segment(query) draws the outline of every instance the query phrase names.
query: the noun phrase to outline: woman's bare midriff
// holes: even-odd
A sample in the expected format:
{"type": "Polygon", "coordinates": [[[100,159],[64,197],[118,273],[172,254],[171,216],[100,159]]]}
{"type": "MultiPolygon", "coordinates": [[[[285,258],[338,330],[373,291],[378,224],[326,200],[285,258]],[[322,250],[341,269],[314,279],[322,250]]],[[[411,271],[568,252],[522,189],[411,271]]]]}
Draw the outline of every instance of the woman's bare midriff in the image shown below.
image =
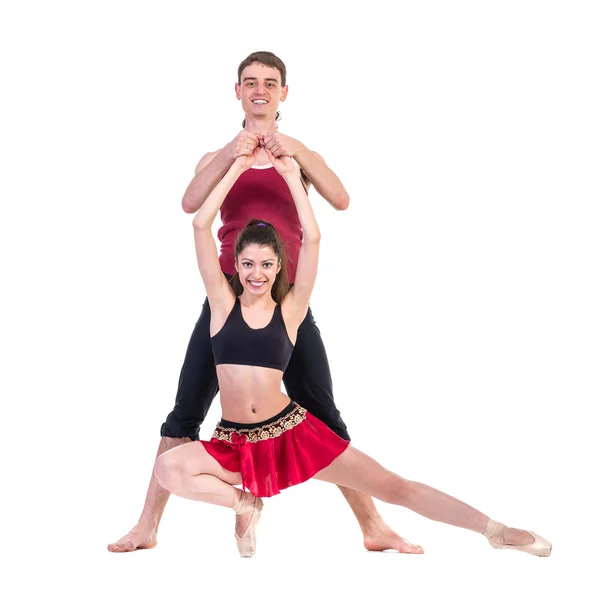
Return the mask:
{"type": "Polygon", "coordinates": [[[219,384],[221,406],[223,419],[240,423],[255,423],[264,421],[278,414],[289,404],[290,398],[281,391],[281,385],[283,374],[281,370],[254,366],[221,364],[217,366],[217,373],[219,384]]]}

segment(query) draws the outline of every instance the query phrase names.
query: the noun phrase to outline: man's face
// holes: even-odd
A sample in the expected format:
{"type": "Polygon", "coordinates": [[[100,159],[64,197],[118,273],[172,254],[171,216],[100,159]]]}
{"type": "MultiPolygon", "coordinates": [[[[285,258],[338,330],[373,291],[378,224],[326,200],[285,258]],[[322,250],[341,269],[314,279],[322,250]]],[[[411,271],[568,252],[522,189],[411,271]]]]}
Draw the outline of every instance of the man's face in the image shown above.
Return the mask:
{"type": "Polygon", "coordinates": [[[284,101],[287,95],[288,86],[281,86],[281,74],[277,69],[265,66],[259,63],[253,63],[242,71],[240,84],[235,85],[237,99],[241,100],[243,109],[245,114],[260,117],[275,117],[280,101],[284,101]]]}

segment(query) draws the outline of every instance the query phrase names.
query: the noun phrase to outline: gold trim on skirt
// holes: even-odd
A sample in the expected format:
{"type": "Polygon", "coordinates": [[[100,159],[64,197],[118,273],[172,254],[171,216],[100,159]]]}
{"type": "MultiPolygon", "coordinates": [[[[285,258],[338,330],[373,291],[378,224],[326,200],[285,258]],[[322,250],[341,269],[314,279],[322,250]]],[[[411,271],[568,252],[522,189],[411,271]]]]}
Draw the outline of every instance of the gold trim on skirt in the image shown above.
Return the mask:
{"type": "Polygon", "coordinates": [[[236,428],[225,428],[218,424],[212,436],[213,439],[234,443],[232,439],[232,434],[235,433],[239,436],[243,435],[246,437],[245,442],[252,443],[279,437],[286,431],[290,430],[303,421],[306,417],[307,410],[297,404],[290,412],[273,422],[268,424],[257,427],[240,429],[236,428]]]}

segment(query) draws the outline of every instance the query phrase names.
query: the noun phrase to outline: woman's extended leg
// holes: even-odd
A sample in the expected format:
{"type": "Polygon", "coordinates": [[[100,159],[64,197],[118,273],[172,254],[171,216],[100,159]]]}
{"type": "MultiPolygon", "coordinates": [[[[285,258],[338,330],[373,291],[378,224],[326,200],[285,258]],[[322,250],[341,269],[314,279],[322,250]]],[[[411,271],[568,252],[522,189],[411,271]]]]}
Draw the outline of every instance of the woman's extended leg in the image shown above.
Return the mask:
{"type": "Polygon", "coordinates": [[[372,458],[350,445],[332,464],[318,473],[315,478],[356,489],[389,503],[404,506],[430,519],[443,522],[482,533],[488,524],[489,517],[457,499],[424,484],[407,480],[386,469],[372,458]]]}
{"type": "MultiPolygon", "coordinates": [[[[372,458],[353,447],[349,447],[327,467],[318,473],[315,478],[361,491],[389,503],[404,506],[428,518],[484,534],[490,522],[489,517],[465,503],[455,498],[424,484],[407,480],[386,469],[372,458]]],[[[533,543],[534,539],[530,532],[506,527],[502,529],[496,528],[491,537],[491,541],[517,546],[533,543]]]]}

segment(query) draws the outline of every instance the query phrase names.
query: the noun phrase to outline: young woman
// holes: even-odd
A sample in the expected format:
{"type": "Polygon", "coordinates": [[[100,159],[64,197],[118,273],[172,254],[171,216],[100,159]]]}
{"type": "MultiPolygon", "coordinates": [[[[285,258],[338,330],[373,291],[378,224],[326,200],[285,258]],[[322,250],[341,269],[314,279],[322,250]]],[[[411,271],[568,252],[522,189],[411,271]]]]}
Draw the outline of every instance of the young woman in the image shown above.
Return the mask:
{"type": "Polygon", "coordinates": [[[287,284],[284,247],[276,231],[269,223],[255,219],[240,233],[235,250],[236,275],[230,285],[221,270],[211,227],[227,193],[240,175],[253,165],[261,148],[257,147],[253,155],[238,158],[201,207],[193,221],[198,262],[211,308],[210,331],[219,384],[223,417],[210,440],[182,445],[158,456],[155,467],[155,474],[161,486],[178,496],[233,508],[236,514],[236,538],[241,556],[252,557],[256,547],[255,531],[263,505],[262,499],[313,477],[360,491],[386,502],[407,507],[426,517],[484,534],[494,548],[511,548],[539,556],[549,556],[552,544],[534,533],[506,527],[459,500],[423,484],[403,479],[358,450],[281,392],[282,376],[293,349],[299,327],[306,315],[317,272],[320,232],[297,168],[290,157],[276,157],[265,147],[269,158],[288,185],[296,206],[304,236],[298,259],[295,283],[291,290],[287,284]]]}

